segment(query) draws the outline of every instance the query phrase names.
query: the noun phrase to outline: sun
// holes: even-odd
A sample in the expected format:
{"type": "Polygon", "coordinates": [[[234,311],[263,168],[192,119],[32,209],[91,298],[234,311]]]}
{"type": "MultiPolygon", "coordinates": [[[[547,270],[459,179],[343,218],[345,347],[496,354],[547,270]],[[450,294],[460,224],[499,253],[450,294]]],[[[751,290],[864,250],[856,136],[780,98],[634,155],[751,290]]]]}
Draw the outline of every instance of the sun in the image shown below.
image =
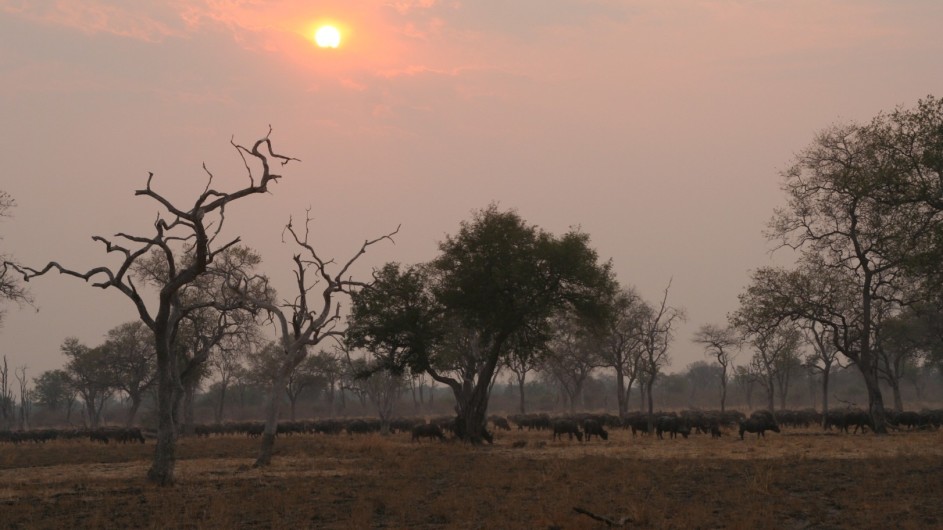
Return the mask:
{"type": "Polygon", "coordinates": [[[317,29],[314,36],[315,41],[318,46],[322,48],[338,48],[341,41],[341,35],[339,30],[335,26],[326,25],[317,29]]]}

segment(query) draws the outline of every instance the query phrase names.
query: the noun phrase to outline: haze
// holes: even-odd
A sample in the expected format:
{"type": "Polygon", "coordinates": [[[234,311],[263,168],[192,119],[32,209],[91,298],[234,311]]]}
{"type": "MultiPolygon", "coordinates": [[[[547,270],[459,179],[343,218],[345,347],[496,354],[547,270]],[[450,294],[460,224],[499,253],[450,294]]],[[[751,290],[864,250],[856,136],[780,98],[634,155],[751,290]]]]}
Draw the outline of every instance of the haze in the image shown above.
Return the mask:
{"type": "MultiPolygon", "coordinates": [[[[761,230],[782,198],[779,173],[819,130],[835,122],[862,121],[943,89],[943,4],[929,0],[814,1],[416,0],[327,1],[0,1],[0,151],[4,166],[0,184],[19,204],[0,226],[2,250],[35,267],[54,259],[77,269],[110,262],[92,236],[123,232],[148,234],[158,211],[155,203],[132,195],[153,171],[157,190],[185,199],[205,186],[204,161],[221,189],[232,189],[246,180],[241,161],[228,142],[250,143],[272,129],[276,150],[302,160],[283,169],[284,178],[268,196],[245,201],[228,214],[226,232],[262,252],[265,271],[288,290],[291,247],[280,242],[282,225],[312,207],[317,248],[326,255],[348,257],[364,241],[403,225],[394,245],[372,247],[359,274],[390,260],[411,263],[431,259],[441,241],[475,210],[494,202],[517,211],[529,222],[558,234],[577,224],[590,235],[601,256],[613,260],[619,279],[654,301],[671,279],[670,301],[689,314],[672,347],[673,371],[705,357],[689,337],[700,324],[724,322],[752,268],[791,259],[785,252],[772,255],[761,230]],[[312,30],[328,19],[344,30],[344,43],[336,50],[319,49],[311,40],[312,30]]],[[[118,293],[91,288],[74,279],[49,276],[30,283],[39,311],[9,305],[0,336],[0,351],[14,366],[28,365],[31,377],[64,363],[58,347],[69,335],[95,346],[110,327],[137,318],[129,301],[118,293]]]]}

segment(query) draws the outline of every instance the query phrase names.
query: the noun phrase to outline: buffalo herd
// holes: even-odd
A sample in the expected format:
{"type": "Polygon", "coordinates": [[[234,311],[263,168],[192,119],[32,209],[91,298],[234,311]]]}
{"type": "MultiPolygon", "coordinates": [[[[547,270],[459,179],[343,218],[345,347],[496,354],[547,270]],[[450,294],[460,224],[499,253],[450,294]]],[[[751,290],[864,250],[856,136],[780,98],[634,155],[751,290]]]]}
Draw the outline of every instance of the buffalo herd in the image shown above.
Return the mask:
{"type": "MultiPolygon", "coordinates": [[[[748,417],[738,411],[705,411],[659,412],[651,415],[635,412],[622,417],[610,414],[583,413],[555,416],[544,413],[488,417],[484,440],[491,443],[494,431],[511,429],[549,432],[552,440],[607,441],[611,430],[630,430],[633,436],[654,434],[659,438],[687,438],[693,434],[709,434],[713,438],[721,437],[724,432],[737,432],[742,440],[748,432],[763,438],[768,431],[779,433],[782,428],[818,428],[833,432],[853,434],[872,430],[869,415],[865,411],[853,409],[832,410],[825,415],[811,409],[807,410],[756,411],[748,417]]],[[[456,426],[454,417],[444,416],[430,419],[402,418],[391,420],[385,425],[378,418],[330,419],[282,422],[278,423],[277,434],[281,436],[300,434],[357,435],[387,431],[409,433],[413,442],[420,442],[423,438],[444,441],[455,438],[456,426]]],[[[42,443],[55,440],[84,439],[99,443],[145,443],[145,433],[138,428],[107,427],[96,429],[43,429],[20,431],[0,431],[0,443],[42,443]]],[[[901,411],[888,411],[888,425],[895,430],[936,430],[943,424],[943,410],[901,411]]],[[[264,424],[260,422],[228,422],[220,424],[195,425],[190,434],[199,437],[234,435],[257,437],[263,433],[264,424]]]]}

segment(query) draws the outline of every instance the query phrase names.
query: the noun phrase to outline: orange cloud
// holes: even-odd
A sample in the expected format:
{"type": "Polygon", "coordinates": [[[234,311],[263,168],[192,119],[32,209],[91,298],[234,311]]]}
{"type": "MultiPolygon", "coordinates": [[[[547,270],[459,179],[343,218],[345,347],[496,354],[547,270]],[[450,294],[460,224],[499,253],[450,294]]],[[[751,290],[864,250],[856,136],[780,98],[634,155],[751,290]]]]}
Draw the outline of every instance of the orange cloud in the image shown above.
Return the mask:
{"type": "Polygon", "coordinates": [[[172,11],[160,10],[153,12],[138,9],[134,10],[105,1],[90,1],[78,2],[65,0],[47,1],[22,1],[0,0],[0,10],[40,24],[61,26],[92,34],[105,33],[150,42],[158,42],[170,36],[179,36],[183,34],[182,28],[174,27],[176,19],[172,11]]]}

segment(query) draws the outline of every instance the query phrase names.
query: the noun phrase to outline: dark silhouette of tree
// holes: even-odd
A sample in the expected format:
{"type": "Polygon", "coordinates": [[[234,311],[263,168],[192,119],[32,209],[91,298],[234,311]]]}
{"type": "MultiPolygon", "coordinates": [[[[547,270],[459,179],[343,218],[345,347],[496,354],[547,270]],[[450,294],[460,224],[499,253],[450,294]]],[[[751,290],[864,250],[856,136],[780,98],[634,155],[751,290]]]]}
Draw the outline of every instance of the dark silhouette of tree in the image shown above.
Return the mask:
{"type": "Polygon", "coordinates": [[[921,360],[932,348],[929,343],[929,331],[925,326],[925,320],[919,317],[915,308],[907,308],[902,312],[882,322],[875,345],[878,357],[878,370],[882,380],[891,388],[895,410],[904,411],[901,389],[901,382],[907,373],[914,370],[921,360]]]}
{"type": "Polygon", "coordinates": [[[343,339],[345,331],[341,321],[339,296],[348,295],[368,284],[353,279],[349,271],[357,260],[366,253],[368,248],[384,240],[392,241],[399,228],[390,233],[372,240],[366,240],[350,259],[340,264],[323,258],[310,241],[312,219],[307,211],[303,233],[296,229],[290,219],[283,233],[291,236],[291,241],[300,251],[293,256],[295,283],[294,299],[274,302],[274,290],[268,287],[268,279],[263,276],[242,276],[228,286],[252,306],[266,312],[275,323],[278,334],[278,367],[272,380],[265,410],[265,424],[259,455],[255,463],[256,468],[270,465],[275,440],[280,406],[292,373],[307,357],[309,348],[317,345],[327,338],[343,339]],[[266,287],[260,289],[252,287],[258,283],[266,287]]]}
{"type": "Polygon", "coordinates": [[[10,385],[9,376],[10,374],[6,355],[4,355],[2,365],[0,365],[0,425],[6,430],[11,428],[15,419],[15,406],[16,402],[10,385]]]}
{"type": "Polygon", "coordinates": [[[670,366],[671,360],[668,350],[673,339],[677,324],[685,320],[685,313],[683,309],[673,307],[667,304],[671,281],[665,289],[660,305],[647,311],[643,319],[641,339],[642,356],[641,367],[642,373],[645,380],[645,389],[647,393],[647,411],[650,431],[654,429],[654,413],[653,390],[656,379],[665,367],[670,366]]]}
{"type": "Polygon", "coordinates": [[[336,354],[322,349],[311,358],[316,367],[318,373],[322,374],[325,380],[325,398],[328,404],[329,412],[330,417],[334,417],[337,412],[336,398],[341,386],[341,382],[344,371],[344,367],[340,357],[336,354]]]}
{"type": "Polygon", "coordinates": [[[55,412],[64,407],[66,411],[66,422],[70,424],[72,411],[76,398],[76,390],[70,385],[67,371],[60,369],[45,371],[34,379],[33,385],[36,404],[51,412],[55,412]]]}
{"type": "Polygon", "coordinates": [[[383,356],[385,368],[423,371],[450,388],[456,400],[458,437],[476,444],[490,437],[485,429],[488,403],[496,372],[515,346],[527,340],[529,347],[540,347],[533,330],[540,330],[553,315],[568,309],[580,315],[601,317],[602,304],[599,299],[611,278],[610,264],[600,264],[586,234],[572,231],[559,238],[527,224],[513,211],[503,212],[493,205],[476,213],[471,221],[462,223],[458,233],[439,244],[440,255],[424,266],[402,267],[394,263],[377,272],[373,286],[355,295],[350,328],[351,344],[383,356]]]}
{"type": "Polygon", "coordinates": [[[176,404],[181,394],[175,340],[181,324],[192,312],[210,306],[225,310],[216,300],[196,299],[190,306],[182,295],[186,288],[205,275],[219,255],[240,242],[239,236],[226,240],[220,239],[225,222],[226,207],[235,201],[266,192],[281,176],[272,171],[271,163],[286,164],[295,159],[274,152],[268,135],[248,147],[231,142],[244,163],[248,179],[248,185],[235,191],[225,192],[213,188],[213,174],[203,164],[208,178],[206,186],[189,206],[179,206],[153,188],[154,174],[150,173],[144,188],[135,191],[135,195],[149,198],[162,207],[151,235],[116,234],[112,239],[96,236],[92,239],[103,244],[107,253],[116,255],[122,260],[118,266],[98,266],[83,272],[65,267],[54,261],[39,270],[6,261],[4,265],[18,270],[26,281],[54,271],[81,279],[101,289],[116,289],[132,302],[140,318],[153,332],[157,357],[157,381],[158,429],[154,459],[147,475],[151,482],[164,486],[173,485],[176,459],[176,404]],[[136,267],[156,252],[161,256],[162,267],[166,272],[166,281],[161,284],[155,300],[142,293],[133,278],[136,267]],[[250,161],[256,165],[256,171],[251,168],[250,161]]]}
{"type": "Polygon", "coordinates": [[[126,394],[130,403],[126,426],[132,425],[146,392],[151,389],[156,381],[156,352],[154,348],[153,332],[142,321],[134,321],[120,325],[108,331],[103,349],[112,371],[111,380],[114,388],[126,394]]]}
{"type": "Polygon", "coordinates": [[[879,356],[875,347],[879,320],[896,314],[902,306],[919,301],[934,290],[912,288],[915,276],[932,283],[943,248],[943,193],[943,148],[943,104],[931,97],[919,103],[917,109],[900,109],[890,114],[880,114],[869,123],[838,125],[821,132],[784,173],[787,205],[777,210],[770,224],[768,238],[800,253],[798,274],[767,268],[755,272],[745,299],[762,310],[771,322],[783,318],[815,322],[827,328],[834,347],[853,362],[863,376],[868,393],[870,414],[875,433],[887,433],[887,422],[879,380],[879,356]]]}
{"type": "Polygon", "coordinates": [[[615,289],[609,294],[607,303],[609,307],[606,318],[597,331],[599,346],[599,355],[603,365],[614,369],[616,377],[617,400],[619,408],[620,417],[625,417],[629,409],[629,396],[633,385],[641,373],[643,324],[646,317],[652,310],[634,289],[615,289]]]}
{"type": "Polygon", "coordinates": [[[86,418],[88,427],[94,429],[100,426],[101,418],[101,413],[105,403],[115,392],[112,359],[107,349],[103,346],[91,348],[79,342],[77,338],[71,337],[66,339],[60,349],[67,359],[65,370],[70,385],[82,399],[85,409],[86,418]]]}
{"type": "Polygon", "coordinates": [[[591,329],[581,325],[576,319],[561,315],[553,320],[556,332],[549,343],[540,370],[551,376],[561,387],[568,407],[571,413],[576,411],[578,404],[581,408],[585,405],[583,392],[585,383],[594,369],[602,364],[599,354],[599,344],[591,329]]]}
{"type": "Polygon", "coordinates": [[[820,373],[822,377],[822,401],[823,429],[826,425],[826,420],[829,409],[829,388],[833,367],[841,368],[838,356],[839,352],[834,345],[834,341],[829,335],[829,329],[814,321],[806,324],[803,328],[807,341],[812,347],[812,351],[805,357],[804,364],[811,373],[820,373]]]}
{"type": "Polygon", "coordinates": [[[730,327],[722,327],[711,324],[707,324],[700,327],[694,336],[693,342],[703,345],[706,355],[716,361],[721,368],[720,383],[721,390],[720,407],[721,412],[725,411],[727,392],[727,386],[730,377],[731,365],[739,348],[740,340],[735,330],[730,327]]]}

